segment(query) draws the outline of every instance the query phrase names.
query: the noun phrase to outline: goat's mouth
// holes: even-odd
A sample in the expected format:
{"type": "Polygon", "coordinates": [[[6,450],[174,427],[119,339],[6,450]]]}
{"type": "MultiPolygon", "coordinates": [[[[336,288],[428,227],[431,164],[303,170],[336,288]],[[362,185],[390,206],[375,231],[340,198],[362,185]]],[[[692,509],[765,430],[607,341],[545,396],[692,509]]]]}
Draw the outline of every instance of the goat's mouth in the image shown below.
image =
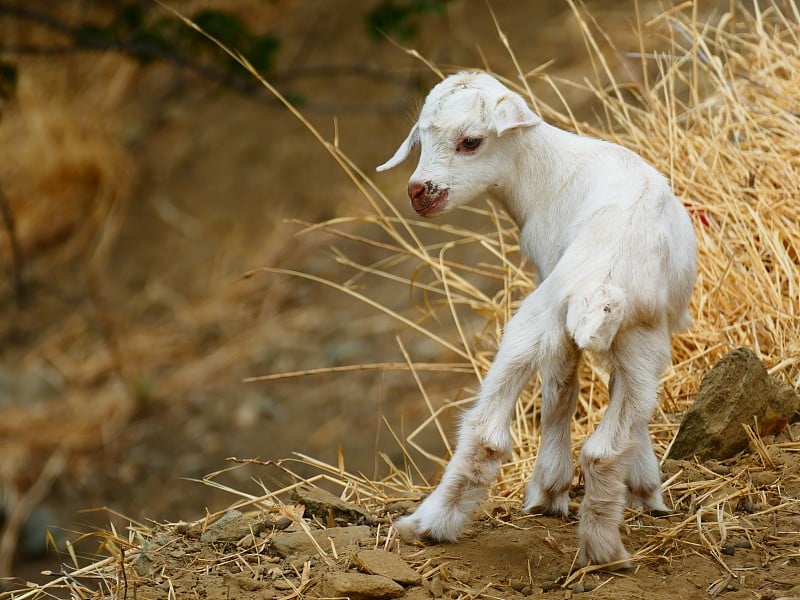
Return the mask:
{"type": "Polygon", "coordinates": [[[445,189],[434,196],[424,195],[418,196],[411,199],[411,203],[414,209],[420,216],[427,217],[431,217],[443,211],[446,207],[449,191],[445,189]]]}

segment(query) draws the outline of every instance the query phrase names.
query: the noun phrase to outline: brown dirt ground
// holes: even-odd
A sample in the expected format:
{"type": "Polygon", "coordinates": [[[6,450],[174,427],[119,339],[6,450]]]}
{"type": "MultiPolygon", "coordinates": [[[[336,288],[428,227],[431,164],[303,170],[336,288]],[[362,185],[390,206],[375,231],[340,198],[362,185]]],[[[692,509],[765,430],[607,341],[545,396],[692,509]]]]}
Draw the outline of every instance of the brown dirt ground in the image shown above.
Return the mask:
{"type": "MultiPolygon", "coordinates": [[[[800,423],[793,425],[767,446],[773,464],[767,468],[754,453],[723,462],[666,461],[667,500],[677,508],[673,514],[657,517],[629,510],[623,527],[624,537],[636,560],[634,568],[621,572],[575,568],[573,562],[577,552],[576,521],[522,514],[517,502],[487,502],[456,544],[409,545],[385,534],[392,519],[415,506],[415,501],[389,501],[366,518],[352,522],[361,526],[349,537],[343,537],[343,519],[334,524],[332,508],[315,503],[280,505],[271,510],[245,513],[226,525],[221,539],[201,541],[202,534],[213,529],[213,520],[192,524],[169,525],[146,530],[145,548],[126,569],[128,590],[140,598],[186,597],[251,599],[331,596],[330,580],[338,573],[383,572],[365,569],[358,551],[380,548],[398,555],[421,576],[421,582],[408,584],[396,593],[407,599],[443,598],[573,598],[628,599],[686,597],[763,598],[794,598],[800,594],[800,537],[797,533],[800,456],[797,452],[800,423]],[[315,551],[306,539],[327,520],[328,529],[320,536],[322,552],[315,551]],[[709,474],[719,477],[717,486],[708,486],[709,474]],[[287,543],[295,531],[302,542],[287,543]],[[737,487],[749,493],[736,494],[737,487]]],[[[582,491],[579,485],[573,491],[572,509],[577,509],[582,491]]],[[[116,574],[117,594],[122,585],[116,574]]]]}

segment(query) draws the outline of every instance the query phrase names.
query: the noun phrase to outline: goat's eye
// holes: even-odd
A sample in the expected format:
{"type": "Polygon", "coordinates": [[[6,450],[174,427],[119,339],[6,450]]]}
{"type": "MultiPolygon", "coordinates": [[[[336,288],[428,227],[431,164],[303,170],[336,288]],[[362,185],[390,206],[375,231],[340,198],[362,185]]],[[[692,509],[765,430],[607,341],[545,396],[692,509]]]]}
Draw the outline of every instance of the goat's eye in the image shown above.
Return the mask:
{"type": "Polygon", "coordinates": [[[472,137],[466,137],[459,140],[457,144],[456,151],[459,152],[471,152],[476,150],[480,146],[482,142],[482,138],[472,137]]]}

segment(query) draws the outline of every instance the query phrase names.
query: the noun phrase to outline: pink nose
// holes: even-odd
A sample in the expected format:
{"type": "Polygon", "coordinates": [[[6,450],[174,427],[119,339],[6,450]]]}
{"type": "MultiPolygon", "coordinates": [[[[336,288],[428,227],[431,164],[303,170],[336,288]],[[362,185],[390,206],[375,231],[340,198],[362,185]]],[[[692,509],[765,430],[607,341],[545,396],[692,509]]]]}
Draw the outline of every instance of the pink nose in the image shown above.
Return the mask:
{"type": "Polygon", "coordinates": [[[418,206],[421,204],[420,200],[422,196],[426,193],[427,188],[425,184],[417,182],[410,182],[408,188],[408,195],[411,201],[413,206],[418,206]]]}

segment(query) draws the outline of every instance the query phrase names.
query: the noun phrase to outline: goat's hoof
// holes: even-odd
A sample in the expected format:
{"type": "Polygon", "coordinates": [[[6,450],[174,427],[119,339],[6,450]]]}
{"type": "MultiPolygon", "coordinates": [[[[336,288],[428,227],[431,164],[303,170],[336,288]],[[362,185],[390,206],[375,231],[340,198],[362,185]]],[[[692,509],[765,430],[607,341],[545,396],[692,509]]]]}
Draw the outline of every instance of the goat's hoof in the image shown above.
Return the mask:
{"type": "Polygon", "coordinates": [[[527,491],[523,509],[526,513],[533,514],[539,514],[567,519],[570,515],[569,506],[569,494],[567,490],[554,494],[533,490],[530,485],[527,491]]]}
{"type": "Polygon", "coordinates": [[[671,509],[665,505],[662,499],[660,490],[647,495],[630,492],[629,505],[633,510],[640,510],[653,516],[660,517],[667,516],[673,513],[671,509]]]}
{"type": "Polygon", "coordinates": [[[407,543],[413,543],[421,537],[419,530],[419,523],[413,514],[409,516],[405,516],[400,518],[393,523],[393,527],[398,533],[401,539],[407,543]]]}
{"type": "Polygon", "coordinates": [[[576,562],[577,565],[582,568],[591,564],[601,566],[605,569],[612,570],[627,570],[633,568],[633,563],[628,552],[621,546],[615,549],[605,549],[602,551],[596,548],[587,549],[582,543],[576,562]]]}
{"type": "Polygon", "coordinates": [[[436,543],[441,542],[456,542],[461,523],[451,517],[441,517],[437,518],[426,510],[424,504],[414,514],[402,517],[394,522],[393,526],[404,541],[410,544],[419,541],[436,543]]]}

